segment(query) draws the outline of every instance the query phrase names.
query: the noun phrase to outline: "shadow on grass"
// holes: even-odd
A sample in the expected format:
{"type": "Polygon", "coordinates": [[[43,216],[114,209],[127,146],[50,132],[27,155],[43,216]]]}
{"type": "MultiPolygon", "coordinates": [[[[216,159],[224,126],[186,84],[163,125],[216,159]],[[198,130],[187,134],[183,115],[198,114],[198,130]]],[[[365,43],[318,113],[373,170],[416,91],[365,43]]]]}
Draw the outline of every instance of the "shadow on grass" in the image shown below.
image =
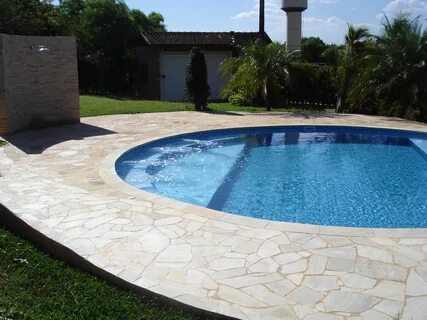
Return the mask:
{"type": "Polygon", "coordinates": [[[7,140],[12,144],[27,154],[39,154],[50,147],[65,141],[74,140],[81,140],[88,137],[108,135],[116,133],[116,132],[102,128],[82,123],[76,123],[78,124],[73,124],[34,130],[30,130],[7,136],[7,140]]]}

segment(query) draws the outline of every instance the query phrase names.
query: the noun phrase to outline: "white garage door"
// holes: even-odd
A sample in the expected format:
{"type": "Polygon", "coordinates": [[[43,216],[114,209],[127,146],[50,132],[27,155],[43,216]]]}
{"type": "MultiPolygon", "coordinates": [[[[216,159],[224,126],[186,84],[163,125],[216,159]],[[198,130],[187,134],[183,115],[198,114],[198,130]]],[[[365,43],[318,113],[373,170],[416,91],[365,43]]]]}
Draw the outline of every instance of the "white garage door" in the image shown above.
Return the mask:
{"type": "MultiPolygon", "coordinates": [[[[189,59],[189,53],[161,53],[160,61],[161,81],[161,96],[162,100],[185,100],[185,75],[186,69],[189,59]]],[[[205,55],[207,64],[208,76],[208,80],[211,90],[210,100],[220,99],[222,89],[227,82],[228,78],[222,76],[220,70],[219,71],[220,64],[224,59],[230,56],[230,52],[211,53],[206,51],[205,55]]]]}

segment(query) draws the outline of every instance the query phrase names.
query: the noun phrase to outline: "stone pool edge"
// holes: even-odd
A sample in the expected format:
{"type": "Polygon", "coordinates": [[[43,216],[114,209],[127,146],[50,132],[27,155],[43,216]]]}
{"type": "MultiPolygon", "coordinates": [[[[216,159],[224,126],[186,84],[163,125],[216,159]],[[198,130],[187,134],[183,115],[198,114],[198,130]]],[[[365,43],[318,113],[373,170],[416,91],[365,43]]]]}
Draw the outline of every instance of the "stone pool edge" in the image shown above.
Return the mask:
{"type": "MultiPolygon", "coordinates": [[[[163,135],[155,138],[145,139],[127,146],[119,149],[103,158],[99,166],[99,175],[109,186],[138,200],[149,201],[155,201],[155,202],[177,210],[187,210],[194,214],[211,219],[217,219],[223,222],[251,227],[267,229],[285,232],[289,232],[308,233],[322,235],[347,236],[365,237],[414,238],[427,237],[427,228],[362,228],[350,227],[328,226],[286,222],[265,220],[228,213],[194,205],[165,197],[144,191],[130,185],[121,179],[117,174],[115,168],[116,161],[125,153],[136,147],[159,140],[192,133],[195,132],[205,132],[237,128],[241,129],[254,127],[242,126],[234,126],[232,127],[220,127],[197,131],[180,131],[170,135],[163,135]]],[[[338,127],[357,127],[369,129],[384,129],[415,132],[423,132],[427,133],[427,130],[416,130],[404,128],[398,128],[383,126],[347,125],[339,124],[338,127]]],[[[300,126],[310,126],[319,127],[326,126],[331,127],[331,124],[327,124],[307,123],[300,126]]],[[[276,127],[279,125],[261,125],[256,127],[276,127]]],[[[295,124],[284,124],[279,126],[287,127],[296,126],[295,124]]]]}

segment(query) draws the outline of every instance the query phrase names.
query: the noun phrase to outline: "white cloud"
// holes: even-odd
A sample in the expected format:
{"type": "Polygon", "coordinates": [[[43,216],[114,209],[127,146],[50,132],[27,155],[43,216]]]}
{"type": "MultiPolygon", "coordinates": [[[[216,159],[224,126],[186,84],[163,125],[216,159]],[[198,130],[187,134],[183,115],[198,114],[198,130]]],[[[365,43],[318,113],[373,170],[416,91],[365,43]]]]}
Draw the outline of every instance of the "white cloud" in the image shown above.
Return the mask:
{"type": "Polygon", "coordinates": [[[389,16],[393,16],[400,13],[405,13],[413,15],[423,15],[427,14],[427,1],[423,0],[391,0],[384,8],[382,13],[377,16],[378,18],[382,18],[385,14],[389,16]]]}
{"type": "MultiPolygon", "coordinates": [[[[344,43],[344,36],[347,31],[347,22],[341,18],[336,16],[332,16],[325,18],[321,18],[313,16],[308,16],[304,14],[303,17],[303,36],[307,37],[311,36],[318,37],[329,43],[344,43]]],[[[268,33],[273,40],[284,41],[286,37],[286,14],[280,9],[280,0],[266,0],[266,28],[268,33]]],[[[242,21],[255,21],[258,19],[259,9],[259,0],[254,0],[251,10],[241,12],[232,17],[232,19],[242,21]]],[[[310,3],[323,4],[330,4],[339,2],[341,0],[309,0],[310,3]]],[[[374,34],[379,28],[379,26],[371,24],[355,23],[355,25],[362,25],[367,26],[374,34]]]]}

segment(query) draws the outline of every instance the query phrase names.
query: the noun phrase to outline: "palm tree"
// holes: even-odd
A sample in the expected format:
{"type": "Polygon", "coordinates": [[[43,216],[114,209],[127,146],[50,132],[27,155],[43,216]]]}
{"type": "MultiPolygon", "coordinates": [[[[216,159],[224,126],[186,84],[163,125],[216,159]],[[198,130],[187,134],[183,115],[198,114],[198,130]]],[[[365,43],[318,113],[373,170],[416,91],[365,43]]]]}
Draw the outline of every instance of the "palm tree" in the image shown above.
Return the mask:
{"type": "Polygon", "coordinates": [[[342,52],[338,70],[338,84],[339,88],[338,93],[337,108],[337,112],[342,112],[346,110],[347,106],[348,91],[349,91],[351,82],[358,69],[361,56],[365,47],[365,42],[369,36],[367,28],[361,27],[356,27],[352,25],[348,25],[348,30],[345,36],[345,47],[343,52],[342,52]]]}
{"type": "Polygon", "coordinates": [[[285,46],[278,43],[274,43],[266,44],[260,40],[243,48],[239,56],[226,59],[221,65],[222,73],[231,75],[231,79],[226,87],[224,91],[227,96],[237,92],[248,96],[255,97],[260,94],[263,102],[269,112],[271,109],[271,92],[275,89],[285,87],[289,81],[289,68],[297,52],[291,52],[287,50],[285,46]]]}
{"type": "Polygon", "coordinates": [[[400,15],[391,20],[385,16],[384,20],[382,33],[378,36],[374,37],[376,43],[374,52],[368,56],[370,67],[367,72],[367,76],[368,80],[367,85],[376,88],[376,98],[383,102],[381,113],[397,116],[406,116],[413,117],[409,113],[417,112],[419,117],[423,113],[424,120],[427,121],[427,30],[423,30],[418,18],[411,19],[405,15],[400,15]]]}

